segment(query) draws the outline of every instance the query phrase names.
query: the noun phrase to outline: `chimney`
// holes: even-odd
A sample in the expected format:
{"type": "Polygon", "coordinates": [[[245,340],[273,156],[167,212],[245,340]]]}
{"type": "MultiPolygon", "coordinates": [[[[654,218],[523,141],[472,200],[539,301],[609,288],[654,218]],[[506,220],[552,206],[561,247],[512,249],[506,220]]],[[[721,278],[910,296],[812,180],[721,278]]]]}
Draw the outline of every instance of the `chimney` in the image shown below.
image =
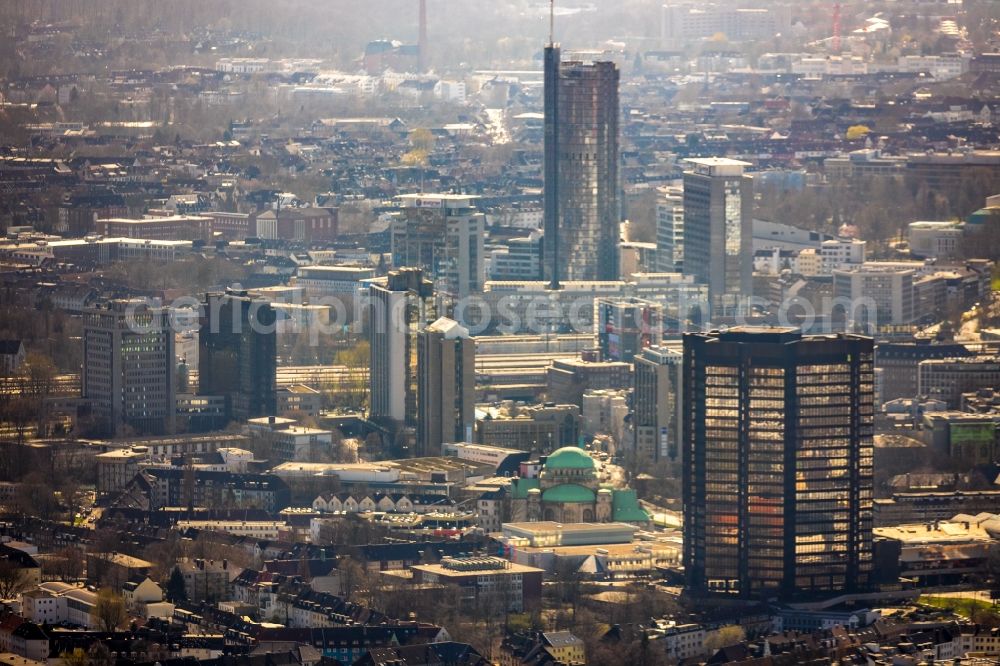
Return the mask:
{"type": "Polygon", "coordinates": [[[418,70],[422,73],[426,70],[428,62],[427,43],[427,25],[426,0],[419,0],[419,23],[418,46],[418,70]]]}

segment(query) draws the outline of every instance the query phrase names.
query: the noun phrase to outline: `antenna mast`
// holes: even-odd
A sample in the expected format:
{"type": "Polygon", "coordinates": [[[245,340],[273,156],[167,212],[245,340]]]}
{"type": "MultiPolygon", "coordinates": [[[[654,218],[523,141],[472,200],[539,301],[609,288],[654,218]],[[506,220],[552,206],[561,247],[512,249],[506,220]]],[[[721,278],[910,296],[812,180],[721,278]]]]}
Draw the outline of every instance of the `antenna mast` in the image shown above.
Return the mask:
{"type": "Polygon", "coordinates": [[[549,42],[550,46],[554,45],[554,0],[550,0],[549,42]]]}

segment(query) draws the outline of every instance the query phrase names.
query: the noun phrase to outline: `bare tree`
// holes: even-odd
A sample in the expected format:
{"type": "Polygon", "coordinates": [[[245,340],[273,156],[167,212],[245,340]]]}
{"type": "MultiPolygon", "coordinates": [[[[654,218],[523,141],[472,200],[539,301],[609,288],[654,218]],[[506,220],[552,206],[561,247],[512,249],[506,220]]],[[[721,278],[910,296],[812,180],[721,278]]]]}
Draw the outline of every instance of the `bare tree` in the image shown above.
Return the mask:
{"type": "Polygon", "coordinates": [[[11,599],[21,592],[27,589],[31,583],[31,578],[26,571],[15,563],[3,558],[0,562],[0,599],[11,599]]]}
{"type": "Polygon", "coordinates": [[[99,593],[95,605],[91,611],[91,615],[105,632],[112,632],[124,626],[128,618],[126,611],[124,598],[113,590],[109,588],[102,588],[99,593]]]}

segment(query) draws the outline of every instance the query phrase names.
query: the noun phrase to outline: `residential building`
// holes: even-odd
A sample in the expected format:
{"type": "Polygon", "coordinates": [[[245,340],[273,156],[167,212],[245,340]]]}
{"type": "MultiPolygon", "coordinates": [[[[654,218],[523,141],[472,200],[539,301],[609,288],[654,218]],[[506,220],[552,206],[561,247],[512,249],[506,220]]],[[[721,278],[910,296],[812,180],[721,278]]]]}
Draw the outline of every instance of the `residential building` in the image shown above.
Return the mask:
{"type": "Polygon", "coordinates": [[[128,485],[139,471],[139,463],[149,459],[148,449],[142,448],[137,450],[124,448],[109,451],[95,456],[97,467],[97,482],[96,486],[97,496],[101,497],[118,492],[128,485]]]}
{"type": "Polygon", "coordinates": [[[176,380],[173,330],[170,309],[153,307],[143,300],[115,300],[87,309],[84,314],[82,396],[91,402],[93,414],[108,432],[120,436],[130,429],[146,434],[171,434],[174,429],[176,380]]]}
{"type": "Polygon", "coordinates": [[[136,578],[148,576],[153,565],[151,562],[119,552],[96,552],[86,554],[86,569],[88,582],[103,586],[107,586],[119,591],[127,582],[136,578]]]}
{"type": "Polygon", "coordinates": [[[186,596],[192,600],[208,602],[230,600],[233,595],[233,589],[232,580],[240,573],[240,568],[231,566],[227,560],[207,560],[199,558],[195,559],[185,559],[177,563],[176,567],[181,573],[184,579],[186,596]]]}
{"type": "Polygon", "coordinates": [[[19,370],[25,361],[27,356],[25,348],[21,340],[0,340],[0,376],[8,376],[19,370]]]}
{"type": "Polygon", "coordinates": [[[698,158],[686,160],[692,167],[684,172],[683,206],[684,210],[683,255],[682,263],[686,274],[694,276],[696,282],[707,284],[713,316],[735,314],[752,294],[752,220],[753,180],[743,172],[748,163],[725,158],[698,158]]]}
{"type": "Polygon", "coordinates": [[[738,328],[684,336],[684,558],[687,589],[693,594],[749,598],[830,596],[869,589],[872,568],[873,340],[855,335],[804,336],[795,328],[738,328]]]}
{"type": "Polygon", "coordinates": [[[565,280],[614,280],[619,278],[618,253],[620,212],[619,195],[619,110],[618,95],[619,71],[614,62],[561,62],[561,50],[551,42],[544,51],[544,203],[543,278],[555,289],[565,280]]]}
{"type": "Polygon", "coordinates": [[[442,317],[417,334],[417,356],[418,448],[417,455],[424,456],[440,455],[443,442],[471,441],[474,423],[475,373],[475,343],[466,329],[453,320],[442,317]]]}
{"type": "Polygon", "coordinates": [[[228,420],[244,421],[249,418],[274,414],[276,409],[276,313],[266,300],[250,297],[245,290],[227,289],[225,293],[210,293],[206,295],[200,320],[199,337],[199,378],[198,395],[223,395],[226,401],[226,416],[228,420]]]}

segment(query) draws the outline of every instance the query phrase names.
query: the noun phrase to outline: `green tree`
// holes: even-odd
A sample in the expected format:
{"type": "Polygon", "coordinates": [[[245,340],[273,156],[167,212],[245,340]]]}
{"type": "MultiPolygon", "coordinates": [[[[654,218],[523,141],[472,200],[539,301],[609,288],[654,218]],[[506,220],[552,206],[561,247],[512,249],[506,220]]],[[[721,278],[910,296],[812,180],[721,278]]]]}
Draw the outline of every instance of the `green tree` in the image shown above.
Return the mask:
{"type": "Polygon", "coordinates": [[[187,597],[186,586],[184,578],[179,568],[175,566],[172,571],[166,585],[165,592],[166,597],[170,602],[186,601],[187,597]]]}

